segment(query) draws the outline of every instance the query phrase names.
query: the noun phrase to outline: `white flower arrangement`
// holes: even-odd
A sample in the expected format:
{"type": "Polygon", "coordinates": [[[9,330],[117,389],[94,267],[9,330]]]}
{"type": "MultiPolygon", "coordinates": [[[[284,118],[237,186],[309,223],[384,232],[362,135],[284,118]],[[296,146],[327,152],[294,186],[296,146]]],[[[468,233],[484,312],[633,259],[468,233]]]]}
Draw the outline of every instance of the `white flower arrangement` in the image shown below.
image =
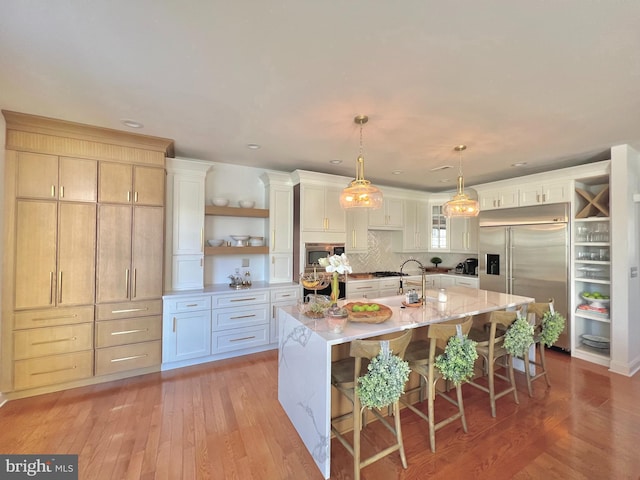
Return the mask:
{"type": "Polygon", "coordinates": [[[439,355],[435,360],[435,366],[446,380],[452,381],[456,385],[466,381],[473,376],[474,370],[474,365],[478,355],[476,348],[477,343],[469,338],[465,335],[461,337],[456,335],[451,337],[448,341],[443,354],[439,355]]]}
{"type": "Polygon", "coordinates": [[[505,334],[504,342],[504,346],[508,353],[515,357],[524,357],[530,345],[534,343],[534,326],[530,324],[524,317],[518,317],[511,325],[505,334]]]}
{"type": "Polygon", "coordinates": [[[318,262],[321,266],[325,268],[326,272],[333,273],[343,274],[348,273],[352,273],[352,268],[349,263],[347,256],[344,253],[340,255],[334,255],[319,259],[318,262]]]}
{"type": "Polygon", "coordinates": [[[548,347],[552,346],[557,340],[564,329],[566,319],[560,314],[561,313],[548,311],[544,313],[542,321],[541,342],[548,347]]]}
{"type": "Polygon", "coordinates": [[[375,408],[379,409],[397,401],[404,392],[404,388],[409,376],[410,371],[408,363],[390,352],[387,354],[381,352],[369,362],[367,374],[358,378],[356,388],[356,392],[362,405],[370,409],[375,408]]]}

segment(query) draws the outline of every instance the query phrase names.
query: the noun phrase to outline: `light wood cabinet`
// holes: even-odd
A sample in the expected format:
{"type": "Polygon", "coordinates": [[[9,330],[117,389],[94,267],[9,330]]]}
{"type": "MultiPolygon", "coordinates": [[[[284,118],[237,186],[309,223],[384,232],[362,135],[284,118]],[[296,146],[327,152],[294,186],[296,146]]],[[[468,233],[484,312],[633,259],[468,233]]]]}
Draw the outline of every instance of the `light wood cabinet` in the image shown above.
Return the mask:
{"type": "Polygon", "coordinates": [[[141,205],[164,206],[164,198],[165,173],[163,168],[151,167],[103,161],[99,166],[98,201],[102,203],[134,204],[141,205]]]}
{"type": "Polygon", "coordinates": [[[17,196],[23,198],[57,199],[67,201],[95,202],[97,195],[97,161],[88,159],[56,156],[24,152],[17,152],[17,196]]]}
{"type": "Polygon", "coordinates": [[[17,200],[16,205],[16,259],[15,282],[15,309],[50,307],[70,305],[92,304],[94,300],[95,268],[95,234],[96,208],[95,204],[70,203],[44,201],[17,200]]]}

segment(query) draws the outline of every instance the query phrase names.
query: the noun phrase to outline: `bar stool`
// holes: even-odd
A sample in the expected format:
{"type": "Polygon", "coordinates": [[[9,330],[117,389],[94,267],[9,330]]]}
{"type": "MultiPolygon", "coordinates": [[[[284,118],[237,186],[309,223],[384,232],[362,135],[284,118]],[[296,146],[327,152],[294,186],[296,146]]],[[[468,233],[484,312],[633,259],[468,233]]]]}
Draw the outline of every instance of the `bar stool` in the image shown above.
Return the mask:
{"type": "Polygon", "coordinates": [[[448,395],[445,391],[437,391],[436,385],[443,376],[435,365],[436,353],[443,352],[449,339],[457,334],[457,325],[461,325],[461,333],[466,336],[472,328],[473,318],[469,316],[454,323],[449,322],[429,325],[427,334],[429,341],[420,340],[410,343],[404,358],[409,362],[410,369],[421,376],[421,383],[419,387],[407,392],[408,394],[420,388],[420,402],[423,398],[422,394],[423,386],[427,387],[428,409],[427,415],[409,402],[402,400],[403,404],[427,422],[429,427],[429,435],[431,451],[435,453],[435,432],[460,418],[465,433],[467,433],[467,426],[462,395],[461,384],[455,384],[457,400],[448,395]],[[458,408],[456,413],[435,423],[434,406],[436,395],[440,396],[458,408]]]}
{"type": "Polygon", "coordinates": [[[488,378],[488,387],[480,384],[475,380],[468,381],[469,384],[489,394],[491,406],[492,417],[496,417],[496,400],[512,392],[516,404],[519,404],[515,382],[512,357],[503,346],[505,332],[517,318],[517,313],[513,311],[494,311],[490,313],[489,329],[480,330],[472,328],[468,337],[477,342],[476,350],[479,356],[483,358],[483,371],[488,378]],[[509,386],[499,393],[495,393],[495,376],[510,383],[509,386]],[[495,368],[498,358],[503,360],[502,366],[506,368],[508,376],[496,373],[495,368]]]}
{"type": "Polygon", "coordinates": [[[545,354],[545,345],[541,342],[542,324],[542,320],[545,313],[550,311],[554,304],[554,299],[550,298],[547,303],[541,302],[528,304],[527,309],[527,313],[528,319],[532,320],[534,325],[534,360],[531,360],[527,354],[524,359],[525,367],[525,375],[527,382],[529,396],[533,397],[532,386],[532,382],[537,379],[543,377],[545,378],[547,386],[551,386],[547,372],[545,354]],[[531,365],[540,369],[539,373],[531,374],[531,365]],[[536,358],[536,346],[539,351],[539,362],[536,358]]]}
{"type": "MultiPolygon", "coordinates": [[[[358,378],[366,372],[365,364],[381,352],[381,342],[377,340],[354,340],[350,347],[350,357],[333,363],[331,373],[333,386],[352,402],[353,407],[351,412],[332,419],[331,424],[331,430],[337,438],[354,458],[354,479],[359,480],[361,469],[394,452],[399,451],[403,467],[407,469],[407,464],[401,432],[399,401],[393,402],[392,407],[392,413],[394,417],[394,426],[376,409],[370,410],[395,437],[395,442],[391,445],[365,459],[361,459],[361,432],[363,425],[362,421],[364,410],[355,391],[355,386],[358,378]],[[348,417],[353,417],[353,442],[351,445],[334,424],[348,417]]],[[[403,358],[407,347],[412,337],[412,329],[397,337],[389,340],[389,348],[393,355],[403,358]]]]}

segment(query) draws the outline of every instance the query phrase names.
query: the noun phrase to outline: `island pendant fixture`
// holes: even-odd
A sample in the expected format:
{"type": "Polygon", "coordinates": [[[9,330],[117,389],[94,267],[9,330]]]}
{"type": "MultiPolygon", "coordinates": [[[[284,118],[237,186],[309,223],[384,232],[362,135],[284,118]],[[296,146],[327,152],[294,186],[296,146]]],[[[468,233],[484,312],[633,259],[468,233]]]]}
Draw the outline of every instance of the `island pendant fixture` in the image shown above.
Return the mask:
{"type": "Polygon", "coordinates": [[[459,175],[457,179],[457,192],[450,201],[446,202],[443,207],[443,214],[447,217],[471,217],[479,215],[479,204],[477,200],[471,199],[464,192],[464,182],[462,168],[462,152],[468,147],[465,145],[458,145],[453,149],[460,153],[459,166],[459,175]]]}
{"type": "Polygon", "coordinates": [[[364,115],[359,115],[354,118],[354,122],[360,126],[360,143],[356,169],[356,177],[342,192],[340,198],[341,207],[346,209],[353,208],[365,208],[378,209],[382,207],[383,201],[383,197],[382,192],[369,181],[364,178],[364,168],[363,145],[362,139],[363,135],[363,125],[368,122],[368,116],[364,115]]]}

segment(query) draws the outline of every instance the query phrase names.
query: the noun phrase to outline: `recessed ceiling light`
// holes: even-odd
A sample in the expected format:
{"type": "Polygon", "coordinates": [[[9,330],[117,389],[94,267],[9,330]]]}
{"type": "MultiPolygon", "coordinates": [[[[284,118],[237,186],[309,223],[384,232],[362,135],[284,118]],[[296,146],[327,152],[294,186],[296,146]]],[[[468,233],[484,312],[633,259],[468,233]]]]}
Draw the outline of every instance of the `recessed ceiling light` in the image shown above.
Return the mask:
{"type": "Polygon", "coordinates": [[[251,143],[252,144],[247,144],[247,148],[252,150],[256,150],[261,148],[261,146],[260,145],[251,143]]]}
{"type": "Polygon", "coordinates": [[[336,165],[341,164],[342,162],[342,160],[336,159],[332,159],[334,160],[330,160],[329,163],[336,165]]]}
{"type": "Polygon", "coordinates": [[[527,165],[527,162],[517,162],[510,165],[513,167],[521,167],[527,165]]]}
{"type": "Polygon", "coordinates": [[[391,173],[394,175],[399,175],[403,173],[403,171],[401,170],[393,170],[391,173]]]}
{"type": "Polygon", "coordinates": [[[130,128],[135,128],[137,129],[142,128],[145,126],[143,124],[137,121],[129,119],[124,119],[120,122],[122,122],[122,124],[130,128]]]}

